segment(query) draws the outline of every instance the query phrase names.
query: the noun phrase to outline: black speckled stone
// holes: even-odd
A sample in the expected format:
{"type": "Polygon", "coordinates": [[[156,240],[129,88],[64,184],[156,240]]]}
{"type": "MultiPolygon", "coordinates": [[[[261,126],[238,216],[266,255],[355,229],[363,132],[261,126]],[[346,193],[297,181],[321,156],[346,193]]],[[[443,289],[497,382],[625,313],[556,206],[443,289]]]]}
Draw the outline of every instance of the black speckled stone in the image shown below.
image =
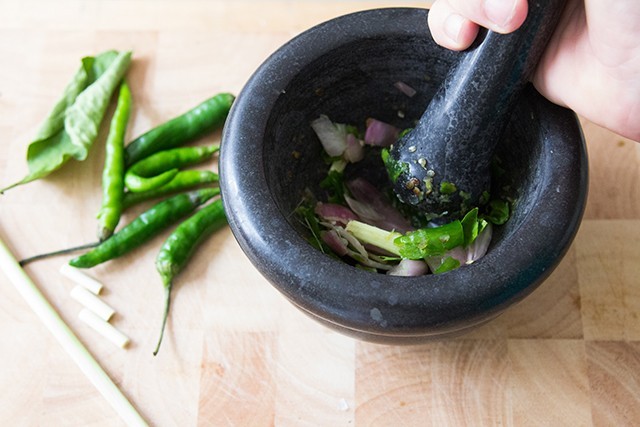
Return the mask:
{"type": "Polygon", "coordinates": [[[498,149],[506,174],[494,185],[511,185],[517,198],[512,217],[505,226],[497,228],[488,254],[478,262],[444,274],[410,278],[394,277],[362,271],[320,253],[306,242],[307,232],[292,213],[306,186],[315,189],[328,168],[321,159],[321,146],[308,123],[323,113],[342,123],[362,123],[369,116],[406,128],[419,118],[458,55],[435,45],[427,31],[427,10],[402,8],[374,10],[348,15],[320,25],[300,35],[278,50],[256,71],[237,98],[224,129],[220,165],[223,199],[232,231],[254,266],[290,301],[318,321],[353,337],[387,343],[412,343],[461,333],[488,321],[533,291],[554,269],[570,245],[582,217],[587,191],[587,158],[578,118],[570,111],[549,103],[529,86],[517,104],[498,149]],[[396,81],[404,81],[418,91],[411,99],[393,87],[396,81]]]}
{"type": "Polygon", "coordinates": [[[478,202],[482,193],[490,189],[490,166],[495,147],[501,137],[515,103],[535,70],[544,49],[554,30],[564,7],[565,0],[541,0],[530,3],[527,19],[518,30],[510,34],[500,34],[484,30],[473,46],[459,55],[459,59],[449,72],[418,123],[412,131],[395,144],[390,156],[408,167],[396,182],[394,189],[401,200],[419,207],[427,213],[449,218],[458,218],[478,202]],[[458,191],[443,197],[439,190],[442,182],[453,183],[458,191]]]}

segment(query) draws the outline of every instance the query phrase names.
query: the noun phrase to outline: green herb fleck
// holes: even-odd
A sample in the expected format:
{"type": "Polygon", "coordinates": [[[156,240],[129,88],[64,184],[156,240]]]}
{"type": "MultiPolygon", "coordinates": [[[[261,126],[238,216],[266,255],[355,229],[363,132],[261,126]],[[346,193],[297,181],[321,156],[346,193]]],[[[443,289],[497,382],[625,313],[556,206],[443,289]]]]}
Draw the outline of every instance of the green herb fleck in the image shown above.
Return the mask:
{"type": "Polygon", "coordinates": [[[446,181],[442,181],[440,187],[440,193],[442,194],[446,194],[446,195],[455,193],[457,190],[457,188],[455,184],[446,181]]]}
{"type": "Polygon", "coordinates": [[[414,129],[412,128],[406,128],[399,133],[398,138],[399,139],[405,136],[414,129]]]}
{"type": "Polygon", "coordinates": [[[347,134],[351,134],[358,139],[363,139],[364,137],[363,133],[355,126],[347,124],[345,129],[347,134]]]}
{"type": "Polygon", "coordinates": [[[425,192],[424,190],[425,195],[426,195],[430,194],[433,190],[433,179],[432,177],[428,177],[424,179],[425,187],[425,192]]]}
{"type": "Polygon", "coordinates": [[[409,170],[409,165],[405,162],[395,160],[391,157],[388,149],[384,148],[381,152],[381,157],[391,181],[395,183],[398,179],[402,173],[408,174],[410,169],[409,170]]]}
{"type": "Polygon", "coordinates": [[[481,195],[479,200],[479,204],[481,205],[485,205],[489,202],[490,198],[490,194],[489,192],[485,190],[481,195]]]}
{"type": "Polygon", "coordinates": [[[486,216],[486,219],[490,222],[496,225],[501,225],[505,223],[509,218],[510,214],[509,204],[506,200],[494,199],[489,202],[489,212],[486,216]]]}

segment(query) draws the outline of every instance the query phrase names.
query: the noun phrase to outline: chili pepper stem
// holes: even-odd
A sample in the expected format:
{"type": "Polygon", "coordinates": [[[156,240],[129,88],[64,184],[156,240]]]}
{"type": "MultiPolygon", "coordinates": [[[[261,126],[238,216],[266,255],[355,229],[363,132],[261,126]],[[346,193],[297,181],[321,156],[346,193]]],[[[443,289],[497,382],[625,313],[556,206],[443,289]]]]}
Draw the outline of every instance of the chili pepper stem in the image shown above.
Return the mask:
{"type": "Polygon", "coordinates": [[[99,241],[100,243],[104,241],[109,238],[113,234],[113,230],[107,227],[99,227],[98,231],[98,235],[99,241]]]}
{"type": "Polygon", "coordinates": [[[34,261],[40,260],[53,257],[72,253],[87,249],[93,248],[100,244],[100,242],[95,242],[87,244],[78,246],[55,251],[36,255],[23,259],[18,263],[23,267],[28,264],[34,261]]]}
{"type": "Polygon", "coordinates": [[[12,184],[4,188],[0,189],[0,195],[3,195],[6,191],[16,187],[22,183],[23,182],[19,182],[12,184]]]}
{"type": "Polygon", "coordinates": [[[172,282],[173,281],[169,280],[164,282],[165,294],[165,304],[162,323],[160,334],[155,350],[153,352],[153,356],[156,356],[159,351],[162,341],[169,312],[171,299],[172,282]]]}

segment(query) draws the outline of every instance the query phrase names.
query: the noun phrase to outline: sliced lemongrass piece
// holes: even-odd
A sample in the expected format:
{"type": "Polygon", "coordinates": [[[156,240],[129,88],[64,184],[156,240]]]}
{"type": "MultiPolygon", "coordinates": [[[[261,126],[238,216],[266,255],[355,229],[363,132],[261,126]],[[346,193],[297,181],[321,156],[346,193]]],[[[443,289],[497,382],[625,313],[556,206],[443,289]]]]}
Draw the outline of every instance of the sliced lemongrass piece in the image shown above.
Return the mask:
{"type": "Polygon", "coordinates": [[[91,311],[107,323],[116,311],[98,297],[81,286],[77,286],[72,289],[70,296],[91,311]]]}
{"type": "Polygon", "coordinates": [[[362,243],[375,246],[395,255],[400,256],[399,249],[397,245],[393,242],[396,238],[402,236],[402,234],[395,232],[390,232],[368,224],[354,220],[347,222],[346,231],[350,233],[362,243]]]}
{"type": "Polygon", "coordinates": [[[90,310],[84,307],[79,314],[79,318],[85,323],[113,343],[121,348],[125,348],[130,342],[129,338],[111,324],[105,321],[90,310]]]}
{"type": "Polygon", "coordinates": [[[79,270],[65,263],[61,266],[60,271],[63,275],[71,280],[75,283],[83,287],[94,294],[99,295],[103,287],[101,283],[95,279],[85,274],[79,270]]]}
{"type": "Polygon", "coordinates": [[[18,292],[75,363],[128,426],[148,426],[145,421],[94,358],[56,311],[21,267],[0,237],[0,269],[14,286],[18,292]]]}

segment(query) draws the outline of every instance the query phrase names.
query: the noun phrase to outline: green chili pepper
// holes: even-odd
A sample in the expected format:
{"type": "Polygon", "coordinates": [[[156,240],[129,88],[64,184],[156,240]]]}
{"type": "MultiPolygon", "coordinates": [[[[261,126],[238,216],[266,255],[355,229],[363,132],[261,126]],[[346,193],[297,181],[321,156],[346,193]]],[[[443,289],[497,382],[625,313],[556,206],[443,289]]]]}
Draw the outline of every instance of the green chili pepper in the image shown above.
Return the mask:
{"type": "Polygon", "coordinates": [[[120,256],[130,251],[145,242],[165,228],[190,213],[197,207],[218,194],[219,188],[203,189],[187,193],[183,193],[158,203],[96,247],[88,252],[70,261],[70,265],[79,268],[89,268],[120,256]]]}
{"type": "Polygon", "coordinates": [[[412,231],[394,239],[393,243],[399,248],[399,253],[403,258],[416,259],[421,259],[427,257],[443,255],[447,251],[464,244],[464,232],[462,224],[458,219],[449,223],[433,228],[425,228],[412,231]]]}
{"type": "Polygon", "coordinates": [[[167,239],[161,248],[156,259],[156,268],[162,278],[165,291],[165,306],[160,336],[153,354],[156,355],[160,347],[169,311],[171,290],[173,278],[184,268],[197,246],[217,230],[224,226],[227,222],[223,207],[222,200],[218,199],[200,210],[179,225],[176,229],[167,239]]]}
{"type": "Polygon", "coordinates": [[[182,147],[161,151],[139,161],[132,166],[127,170],[124,178],[126,187],[132,192],[139,192],[152,190],[160,187],[170,182],[179,172],[179,168],[196,164],[209,159],[219,150],[219,145],[215,144],[210,146],[182,147]]]}
{"type": "Polygon", "coordinates": [[[219,178],[218,174],[208,170],[187,170],[179,172],[169,183],[155,189],[137,193],[129,192],[125,193],[123,201],[123,209],[126,210],[132,206],[145,201],[162,197],[181,192],[201,186],[218,182],[219,178]]]}
{"type": "Polygon", "coordinates": [[[103,198],[101,207],[97,216],[99,222],[98,229],[98,239],[102,241],[111,236],[120,220],[123,208],[124,188],[124,140],[131,107],[131,94],[128,84],[123,81],[119,92],[117,106],[112,119],[106,143],[106,149],[105,162],[102,177],[103,198]]]}
{"type": "Polygon", "coordinates": [[[191,110],[143,134],[126,146],[126,165],[129,166],[146,157],[156,152],[175,147],[198,138],[222,126],[227,116],[235,97],[228,93],[221,93],[205,101],[191,110]]]}

